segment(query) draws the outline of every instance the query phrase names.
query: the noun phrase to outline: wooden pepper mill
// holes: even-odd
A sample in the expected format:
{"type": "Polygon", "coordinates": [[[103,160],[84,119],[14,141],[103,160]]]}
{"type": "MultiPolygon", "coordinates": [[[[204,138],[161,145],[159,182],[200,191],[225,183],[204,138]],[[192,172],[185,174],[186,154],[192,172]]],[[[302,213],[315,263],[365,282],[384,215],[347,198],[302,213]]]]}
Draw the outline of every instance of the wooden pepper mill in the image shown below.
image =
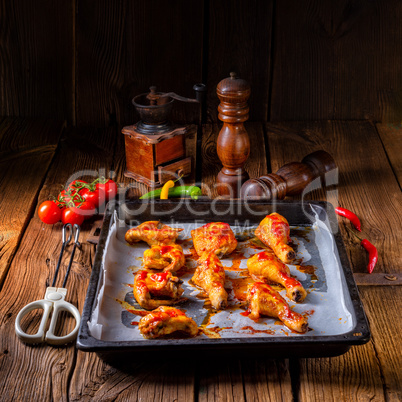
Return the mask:
{"type": "Polygon", "coordinates": [[[281,200],[288,196],[292,196],[301,194],[308,184],[318,177],[324,178],[326,173],[338,167],[331,155],[324,151],[320,150],[312,153],[303,158],[302,162],[292,162],[284,165],[278,171],[256,179],[251,179],[244,183],[241,189],[241,198],[263,198],[268,200],[277,199],[281,200]]]}
{"type": "Polygon", "coordinates": [[[221,81],[217,86],[217,94],[220,100],[220,104],[218,107],[218,117],[223,122],[223,126],[220,131],[217,141],[217,154],[223,165],[223,167],[217,177],[217,191],[220,196],[230,196],[236,199],[239,195],[242,184],[250,177],[243,167],[250,153],[250,144],[248,134],[243,124],[249,118],[249,108],[247,102],[251,92],[249,84],[244,80],[237,77],[236,73],[231,72],[230,77],[221,81]]]}

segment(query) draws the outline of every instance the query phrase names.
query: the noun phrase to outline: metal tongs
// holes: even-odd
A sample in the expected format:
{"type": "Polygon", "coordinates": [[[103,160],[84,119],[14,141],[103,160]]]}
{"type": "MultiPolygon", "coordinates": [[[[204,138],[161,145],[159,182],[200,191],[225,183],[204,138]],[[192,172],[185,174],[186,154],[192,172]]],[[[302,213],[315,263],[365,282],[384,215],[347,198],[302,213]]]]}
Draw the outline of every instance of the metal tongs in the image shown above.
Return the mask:
{"type": "Polygon", "coordinates": [[[70,303],[65,301],[67,290],[65,287],[70,271],[76,248],[80,246],[79,240],[80,228],[77,224],[65,224],[62,230],[62,246],[55,273],[51,287],[47,287],[44,299],[38,300],[30,303],[20,310],[17,316],[15,324],[15,330],[18,337],[24,342],[31,344],[36,344],[44,342],[54,345],[64,345],[76,339],[81,319],[78,309],[70,303]],[[36,309],[42,309],[43,313],[38,332],[31,335],[23,331],[21,327],[21,321],[27,314],[36,309]],[[54,333],[59,315],[60,311],[66,311],[72,314],[76,323],[75,328],[68,334],[64,336],[56,336],[54,333]],[[61,289],[54,286],[55,285],[62,259],[65,249],[72,239],[74,234],[74,245],[61,289]],[[53,312],[50,322],[49,329],[44,333],[52,310],[53,312]],[[69,232],[68,239],[65,235],[69,232]]]}

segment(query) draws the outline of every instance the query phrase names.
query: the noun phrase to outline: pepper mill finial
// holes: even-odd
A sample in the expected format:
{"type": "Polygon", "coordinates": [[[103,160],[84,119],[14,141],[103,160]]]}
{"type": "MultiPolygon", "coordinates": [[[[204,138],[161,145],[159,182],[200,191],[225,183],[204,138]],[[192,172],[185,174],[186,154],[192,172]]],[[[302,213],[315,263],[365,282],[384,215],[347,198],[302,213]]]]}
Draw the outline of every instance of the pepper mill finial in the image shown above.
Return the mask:
{"type": "Polygon", "coordinates": [[[239,78],[235,72],[231,72],[230,77],[223,80],[217,85],[217,94],[220,101],[218,108],[218,118],[223,122],[223,126],[220,131],[217,141],[217,150],[218,156],[223,166],[217,177],[217,190],[219,195],[224,196],[239,197],[242,184],[250,177],[243,167],[248,158],[250,151],[250,144],[248,134],[243,124],[249,118],[249,108],[247,102],[251,92],[250,85],[244,80],[239,78]]]}

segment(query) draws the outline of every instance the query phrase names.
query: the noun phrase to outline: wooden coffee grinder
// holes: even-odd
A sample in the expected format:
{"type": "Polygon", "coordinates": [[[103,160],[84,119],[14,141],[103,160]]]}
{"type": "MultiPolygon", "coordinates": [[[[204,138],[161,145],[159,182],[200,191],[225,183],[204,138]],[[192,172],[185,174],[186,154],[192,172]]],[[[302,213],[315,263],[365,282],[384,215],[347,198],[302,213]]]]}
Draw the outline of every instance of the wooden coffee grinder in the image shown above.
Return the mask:
{"type": "Polygon", "coordinates": [[[217,86],[216,91],[220,101],[218,108],[218,117],[223,122],[223,126],[219,134],[217,141],[217,154],[223,165],[223,167],[217,177],[217,191],[220,196],[229,196],[235,198],[239,197],[242,184],[250,177],[243,167],[250,153],[250,143],[248,134],[243,124],[249,117],[249,108],[247,102],[251,92],[249,84],[232,72],[229,77],[221,81],[217,86]]]}
{"type": "Polygon", "coordinates": [[[181,176],[183,177],[191,173],[192,165],[191,157],[186,157],[185,137],[189,129],[195,126],[179,126],[171,122],[169,118],[175,99],[181,101],[203,103],[206,86],[202,84],[196,84],[193,88],[196,92],[196,99],[182,97],[172,92],[166,93],[157,92],[156,87],[152,86],[149,93],[141,94],[133,98],[132,102],[140,116],[140,121],[133,125],[124,127],[121,132],[125,135],[126,167],[125,176],[152,187],[162,186],[167,181],[181,176]]]}

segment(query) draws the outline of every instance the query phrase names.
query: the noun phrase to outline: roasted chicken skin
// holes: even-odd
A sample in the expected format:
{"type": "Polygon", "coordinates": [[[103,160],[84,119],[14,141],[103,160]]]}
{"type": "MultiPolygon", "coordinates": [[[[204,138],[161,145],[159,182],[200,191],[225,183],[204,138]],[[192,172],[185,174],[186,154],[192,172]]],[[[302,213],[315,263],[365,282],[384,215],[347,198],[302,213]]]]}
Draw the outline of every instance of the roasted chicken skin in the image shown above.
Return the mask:
{"type": "Polygon", "coordinates": [[[149,249],[144,252],[143,263],[145,269],[155,269],[162,270],[165,272],[174,272],[178,270],[185,265],[185,258],[182,247],[177,244],[172,244],[170,245],[165,245],[161,246],[157,245],[153,246],[149,249]]]}
{"type": "Polygon", "coordinates": [[[266,216],[260,223],[255,232],[255,235],[266,245],[273,249],[278,258],[285,263],[290,263],[294,260],[296,255],[293,249],[288,244],[290,241],[290,230],[288,222],[283,216],[277,213],[273,213],[266,216]]]}
{"type": "Polygon", "coordinates": [[[149,310],[155,309],[160,306],[164,306],[176,304],[180,301],[180,297],[184,291],[181,287],[182,282],[179,278],[172,276],[171,272],[155,273],[151,273],[145,270],[137,272],[134,279],[133,293],[136,300],[142,308],[149,310]],[[164,299],[157,299],[162,297],[164,299]]]}
{"type": "Polygon", "coordinates": [[[279,293],[266,284],[261,282],[256,282],[248,288],[247,296],[248,308],[247,312],[249,317],[254,320],[258,320],[261,315],[278,318],[281,321],[289,328],[294,331],[302,333],[306,332],[308,328],[308,320],[300,314],[291,310],[286,302],[279,293]]]}
{"type": "Polygon", "coordinates": [[[199,286],[207,292],[213,308],[219,310],[226,308],[228,295],[224,287],[225,279],[225,271],[223,266],[216,254],[212,252],[208,253],[204,253],[198,261],[198,265],[192,279],[193,283],[199,286]]]}
{"type": "Polygon", "coordinates": [[[185,313],[178,309],[171,307],[161,306],[140,319],[138,327],[140,332],[145,338],[149,339],[163,337],[179,331],[186,334],[191,337],[195,337],[198,333],[198,329],[197,325],[193,319],[186,316],[185,313]]]}
{"type": "Polygon", "coordinates": [[[296,302],[301,302],[306,298],[307,293],[299,281],[290,276],[290,269],[284,264],[270,251],[263,251],[253,256],[247,260],[247,267],[250,274],[255,281],[266,281],[278,283],[284,286],[287,292],[287,296],[292,300],[296,302]]]}
{"type": "Polygon", "coordinates": [[[237,245],[237,241],[229,224],[221,222],[211,222],[191,231],[194,247],[198,255],[200,256],[204,253],[214,252],[219,258],[234,251],[237,245]]]}
{"type": "Polygon", "coordinates": [[[167,245],[175,243],[176,240],[179,234],[183,229],[179,228],[173,228],[158,221],[147,221],[134,228],[128,230],[125,235],[125,239],[129,244],[133,244],[141,241],[145,241],[149,246],[158,245],[167,245]]]}

